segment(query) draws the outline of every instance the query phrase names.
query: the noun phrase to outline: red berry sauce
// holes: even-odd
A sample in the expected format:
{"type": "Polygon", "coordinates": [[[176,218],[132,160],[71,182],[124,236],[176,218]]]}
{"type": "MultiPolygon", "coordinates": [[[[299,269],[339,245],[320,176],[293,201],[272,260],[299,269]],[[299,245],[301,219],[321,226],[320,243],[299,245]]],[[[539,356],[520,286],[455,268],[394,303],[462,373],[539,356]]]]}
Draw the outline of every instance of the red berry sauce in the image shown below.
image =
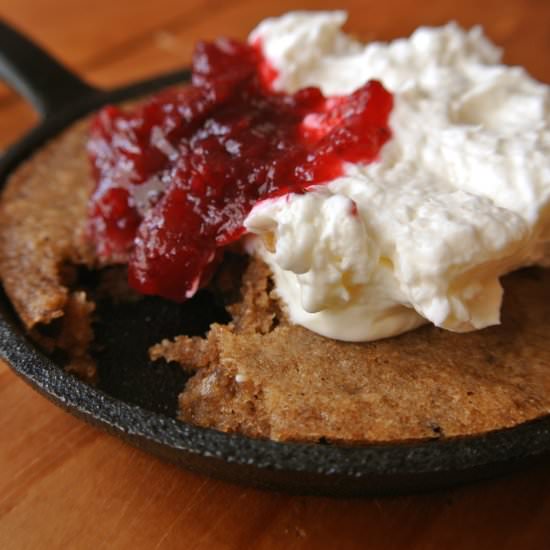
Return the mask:
{"type": "Polygon", "coordinates": [[[141,293],[158,295],[178,301],[191,297],[199,287],[207,282],[222,257],[224,248],[244,235],[243,222],[254,205],[262,199],[291,192],[302,193],[311,185],[326,182],[342,174],[344,162],[372,162],[391,135],[388,120],[394,100],[378,81],[370,81],[350,95],[325,98],[318,88],[306,88],[292,94],[274,92],[270,87],[277,74],[262,57],[260,47],[226,39],[220,39],[212,43],[200,42],[196,47],[193,60],[191,85],[162,92],[134,109],[124,110],[111,106],[102,109],[93,119],[88,147],[96,185],[89,207],[89,233],[102,262],[129,262],[129,284],[141,293]]]}

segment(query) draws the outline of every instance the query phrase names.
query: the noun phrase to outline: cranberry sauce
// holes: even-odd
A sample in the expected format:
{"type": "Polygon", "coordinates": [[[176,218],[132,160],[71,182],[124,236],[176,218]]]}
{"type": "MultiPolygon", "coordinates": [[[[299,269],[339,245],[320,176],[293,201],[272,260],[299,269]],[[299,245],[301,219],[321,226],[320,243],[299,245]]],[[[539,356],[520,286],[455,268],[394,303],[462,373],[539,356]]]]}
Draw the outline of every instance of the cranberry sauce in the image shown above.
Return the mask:
{"type": "Polygon", "coordinates": [[[110,106],[100,111],[93,120],[88,148],[96,184],[89,206],[89,233],[102,262],[128,262],[130,284],[138,291],[181,301],[192,296],[199,287],[207,282],[222,256],[225,247],[244,235],[243,220],[258,201],[275,195],[305,192],[309,186],[331,180],[341,174],[344,161],[370,163],[390,136],[388,122],[393,97],[376,81],[370,81],[350,95],[325,98],[318,88],[305,88],[293,94],[273,92],[270,86],[276,75],[261,57],[260,48],[231,40],[221,39],[211,43],[199,42],[194,53],[191,85],[158,94],[136,108],[125,110],[110,106]]]}

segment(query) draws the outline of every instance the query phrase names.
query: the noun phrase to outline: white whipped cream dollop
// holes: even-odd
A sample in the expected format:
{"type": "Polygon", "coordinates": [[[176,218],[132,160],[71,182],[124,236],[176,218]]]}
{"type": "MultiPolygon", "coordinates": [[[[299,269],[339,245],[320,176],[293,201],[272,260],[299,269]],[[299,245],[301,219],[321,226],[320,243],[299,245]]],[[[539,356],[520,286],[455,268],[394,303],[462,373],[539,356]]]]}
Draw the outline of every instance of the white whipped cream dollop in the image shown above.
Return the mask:
{"type": "Polygon", "coordinates": [[[346,165],[344,175],[303,195],[292,194],[258,203],[247,217],[245,227],[258,237],[254,246],[274,272],[276,290],[292,321],[325,336],[347,341],[366,341],[399,334],[428,321],[452,331],[470,331],[499,323],[502,296],[500,276],[519,267],[547,261],[550,241],[550,88],[532,79],[522,68],[499,65],[500,51],[484,37],[479,27],[466,32],[453,23],[440,28],[420,28],[408,39],[362,45],[340,31],[346,17],[342,12],[296,12],[262,22],[252,33],[250,41],[260,39],[264,54],[278,72],[275,89],[291,92],[306,86],[318,86],[327,95],[348,94],[370,79],[378,79],[395,96],[390,121],[393,137],[384,145],[379,159],[367,165],[346,165]]]}

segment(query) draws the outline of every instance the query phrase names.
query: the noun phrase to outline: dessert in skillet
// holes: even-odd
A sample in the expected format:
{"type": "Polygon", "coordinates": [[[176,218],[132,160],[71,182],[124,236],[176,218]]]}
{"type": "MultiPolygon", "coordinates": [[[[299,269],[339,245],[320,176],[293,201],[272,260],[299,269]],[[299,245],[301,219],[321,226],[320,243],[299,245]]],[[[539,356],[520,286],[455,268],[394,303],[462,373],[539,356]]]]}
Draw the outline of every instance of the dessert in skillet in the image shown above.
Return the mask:
{"type": "Polygon", "coordinates": [[[163,92],[131,108],[108,107],[61,136],[14,174],[3,196],[0,247],[0,268],[4,285],[24,323],[47,348],[68,353],[68,367],[91,378],[94,296],[81,289],[71,266],[84,265],[96,269],[127,264],[129,286],[138,293],[183,302],[205,287],[222,297],[233,320],[227,324],[213,324],[205,337],[182,336],[157,343],[150,351],[152,358],[175,361],[194,373],[180,397],[180,418],[205,426],[280,440],[322,440],[358,443],[469,435],[511,426],[550,413],[549,274],[540,268],[507,276],[501,325],[502,275],[521,267],[546,264],[550,229],[550,124],[548,87],[531,79],[522,69],[498,65],[500,53],[476,28],[467,32],[452,24],[438,29],[419,28],[409,39],[363,45],[342,34],[343,13],[301,13],[263,21],[245,43],[224,39],[196,46],[191,85],[163,92]],[[250,259],[238,262],[233,254],[247,251],[250,259]],[[55,321],[55,331],[40,328],[55,321]]]}

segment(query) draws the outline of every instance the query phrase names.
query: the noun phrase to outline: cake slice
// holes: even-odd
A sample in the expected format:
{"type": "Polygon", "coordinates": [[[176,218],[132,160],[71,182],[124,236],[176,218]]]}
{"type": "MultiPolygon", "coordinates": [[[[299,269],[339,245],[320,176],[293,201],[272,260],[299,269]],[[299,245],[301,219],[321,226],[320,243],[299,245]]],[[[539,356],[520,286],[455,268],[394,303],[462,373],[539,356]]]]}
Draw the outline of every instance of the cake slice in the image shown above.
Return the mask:
{"type": "MultiPolygon", "coordinates": [[[[237,270],[222,270],[215,281],[218,289],[227,297],[232,323],[212,326],[206,338],[182,336],[171,342],[163,341],[151,350],[152,358],[177,362],[194,373],[180,397],[180,419],[211,428],[278,440],[331,441],[352,444],[406,441],[437,437],[467,436],[505,428],[536,419],[550,413],[550,315],[547,306],[550,300],[550,272],[540,269],[525,270],[506,277],[503,325],[467,334],[456,334],[428,326],[391,339],[359,344],[331,340],[289,323],[273,292],[269,269],[260,260],[252,260],[242,280],[237,270]]],[[[26,328],[47,353],[68,355],[67,368],[92,381],[95,367],[89,350],[93,340],[94,299],[78,282],[78,268],[99,269],[98,262],[85,237],[87,202],[93,184],[85,151],[88,123],[85,119],[66,130],[15,171],[4,190],[0,206],[0,274],[5,289],[26,328]]],[[[124,284],[117,293],[127,294],[124,284]]]]}
{"type": "Polygon", "coordinates": [[[74,125],[44,147],[12,174],[3,193],[0,205],[0,276],[5,290],[25,326],[36,340],[49,352],[60,350],[69,356],[68,369],[89,380],[95,378],[95,368],[88,351],[93,335],[91,324],[94,305],[81,290],[71,289],[76,277],[75,266],[82,265],[93,267],[95,260],[92,250],[85,238],[86,207],[92,184],[85,146],[87,137],[88,119],[74,125]]]}
{"type": "Polygon", "coordinates": [[[151,358],[178,362],[185,368],[197,371],[180,396],[180,419],[221,430],[278,440],[321,441],[352,443],[394,442],[428,438],[474,435],[515,425],[550,413],[550,350],[547,342],[550,320],[546,305],[550,299],[550,271],[526,270],[509,275],[505,280],[506,294],[502,325],[474,333],[457,334],[433,327],[424,327],[398,337],[369,343],[357,344],[327,339],[301,327],[290,325],[269,290],[269,271],[263,263],[253,260],[244,276],[241,301],[232,307],[234,322],[228,326],[214,325],[205,339],[180,337],[171,342],[165,341],[151,349],[151,358]]]}

